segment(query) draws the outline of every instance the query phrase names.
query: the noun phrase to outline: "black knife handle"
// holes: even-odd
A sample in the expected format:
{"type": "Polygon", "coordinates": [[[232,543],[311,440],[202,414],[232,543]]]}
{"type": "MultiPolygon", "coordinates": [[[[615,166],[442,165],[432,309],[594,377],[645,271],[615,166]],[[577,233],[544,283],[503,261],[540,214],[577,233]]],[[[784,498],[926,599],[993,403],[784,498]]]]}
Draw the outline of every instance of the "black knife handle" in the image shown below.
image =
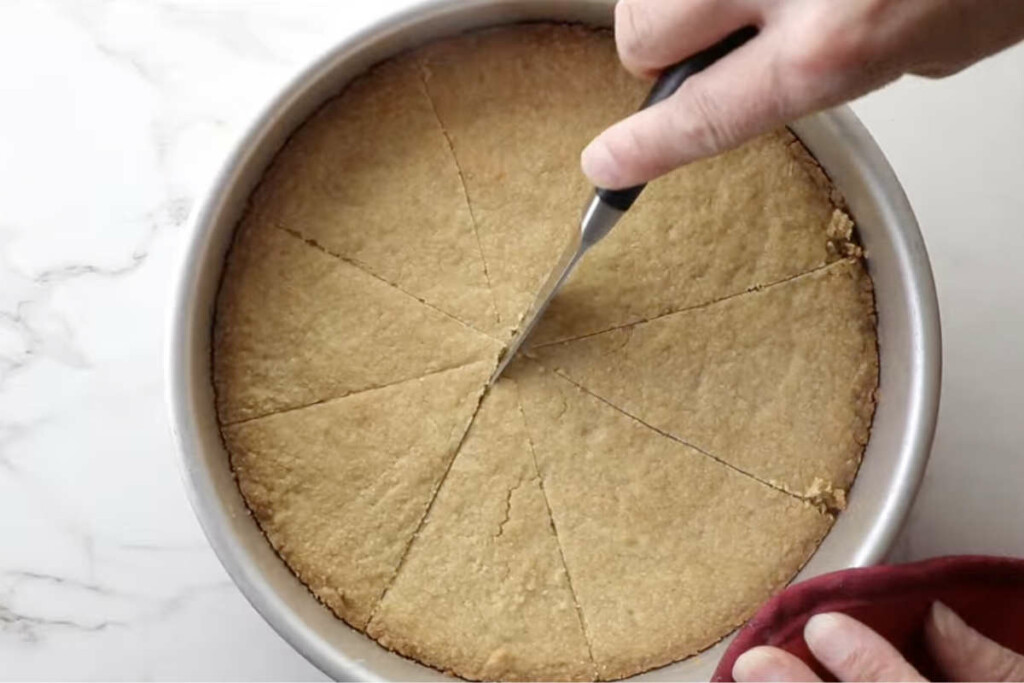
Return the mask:
{"type": "MultiPolygon", "coordinates": [[[[720,42],[696,54],[681,61],[665,70],[656,81],[640,108],[642,110],[666,99],[675,93],[688,78],[706,68],[747,42],[759,33],[755,27],[747,26],[731,34],[720,42]]],[[[596,194],[607,204],[621,211],[625,211],[630,208],[645,187],[647,183],[618,190],[596,188],[596,194]]]]}

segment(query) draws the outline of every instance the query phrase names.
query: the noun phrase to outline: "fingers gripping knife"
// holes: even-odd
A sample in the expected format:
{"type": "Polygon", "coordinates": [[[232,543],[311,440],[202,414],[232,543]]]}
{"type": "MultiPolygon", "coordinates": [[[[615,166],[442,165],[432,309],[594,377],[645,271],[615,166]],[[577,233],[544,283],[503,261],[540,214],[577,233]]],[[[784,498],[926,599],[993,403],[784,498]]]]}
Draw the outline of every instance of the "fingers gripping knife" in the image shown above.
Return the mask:
{"type": "MultiPolygon", "coordinates": [[[[579,226],[527,312],[515,336],[508,346],[488,383],[493,384],[500,376],[534,328],[550,302],[568,278],[585,253],[607,235],[644,189],[645,184],[619,190],[595,189],[594,197],[586,205],[579,226]]],[[[680,62],[662,73],[641,106],[642,110],[666,99],[676,92],[686,79],[704,69],[751,39],[758,32],[752,27],[746,27],[734,33],[718,44],[680,62]]]]}

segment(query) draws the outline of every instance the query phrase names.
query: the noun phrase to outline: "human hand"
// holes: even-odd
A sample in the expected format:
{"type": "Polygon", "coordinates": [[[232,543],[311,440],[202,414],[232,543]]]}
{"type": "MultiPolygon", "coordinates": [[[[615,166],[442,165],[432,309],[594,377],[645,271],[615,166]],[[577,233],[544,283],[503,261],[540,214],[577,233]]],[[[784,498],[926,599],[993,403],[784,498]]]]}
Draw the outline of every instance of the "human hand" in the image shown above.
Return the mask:
{"type": "MultiPolygon", "coordinates": [[[[804,631],[804,638],[811,652],[819,662],[841,681],[922,681],[926,680],[886,640],[863,624],[841,613],[815,615],[808,621],[804,631]]],[[[932,656],[948,679],[954,681],[1024,681],[1024,657],[1001,646],[970,627],[945,605],[934,602],[925,625],[925,639],[932,656]]],[[[747,651],[736,660],[732,673],[735,680],[740,683],[751,681],[815,681],[820,680],[808,666],[792,655],[780,649],[762,646],[747,651]]]]}
{"type": "Polygon", "coordinates": [[[684,83],[674,96],[612,126],[592,142],[582,153],[583,170],[596,186],[617,189],[646,182],[680,165],[722,152],[799,117],[848,101],[909,73],[937,77],[949,75],[1024,38],[1024,1],[1012,0],[619,0],[615,7],[615,38],[622,63],[634,74],[649,76],[715,43],[742,26],[756,25],[761,31],[753,40],[684,83]]]}

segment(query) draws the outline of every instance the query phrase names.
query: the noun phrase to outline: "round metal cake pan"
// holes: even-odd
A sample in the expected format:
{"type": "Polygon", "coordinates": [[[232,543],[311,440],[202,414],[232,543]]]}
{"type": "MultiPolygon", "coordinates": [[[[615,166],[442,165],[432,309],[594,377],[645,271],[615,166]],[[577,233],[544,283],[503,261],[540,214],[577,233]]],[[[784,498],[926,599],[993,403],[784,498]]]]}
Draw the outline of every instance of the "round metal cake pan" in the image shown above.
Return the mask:
{"type": "MultiPolygon", "coordinates": [[[[471,29],[531,20],[575,21],[607,27],[612,23],[612,0],[435,0],[419,4],[347,38],[296,77],[258,117],[216,175],[206,196],[198,203],[186,234],[171,305],[167,345],[168,398],[185,481],[193,506],[211,544],[234,581],[262,616],[294,647],[327,674],[337,679],[434,680],[443,674],[388,652],[335,618],[288,569],[272,549],[249,513],[236,485],[217,428],[211,378],[211,330],[214,301],[227,248],[246,199],[285,138],[321,104],[373,64],[411,46],[471,29]]],[[[871,565],[884,559],[913,501],[929,455],[939,403],[941,368],[939,313],[929,261],[915,217],[895,175],[872,138],[848,108],[840,108],[796,122],[791,128],[812,152],[846,198],[857,225],[876,290],[881,369],[877,411],[861,469],[849,497],[848,506],[797,580],[844,568],[871,565]]],[[[721,643],[697,656],[636,677],[648,680],[707,680],[725,645],[721,643]]]]}

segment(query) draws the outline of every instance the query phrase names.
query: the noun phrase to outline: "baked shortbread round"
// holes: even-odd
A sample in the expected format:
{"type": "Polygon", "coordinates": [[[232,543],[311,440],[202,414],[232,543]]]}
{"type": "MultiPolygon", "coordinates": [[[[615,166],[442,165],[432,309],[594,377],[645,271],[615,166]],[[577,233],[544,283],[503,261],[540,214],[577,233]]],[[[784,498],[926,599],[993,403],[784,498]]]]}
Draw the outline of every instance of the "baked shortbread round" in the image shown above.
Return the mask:
{"type": "Polygon", "coordinates": [[[339,617],[389,648],[438,669],[471,679],[616,679],[686,658],[728,635],[795,575],[827,533],[856,474],[870,430],[878,371],[873,292],[840,197],[797,139],[784,129],[656,180],[608,238],[592,250],[552,305],[526,349],[493,387],[485,386],[503,349],[565,242],[591,189],[577,167],[580,149],[601,129],[632,111],[648,86],[622,72],[610,33],[577,26],[532,24],[474,33],[428,45],[376,66],[327,103],[287,141],[251,198],[228,256],[216,309],[213,360],[218,417],[239,487],[269,541],[296,575],[339,617]]]}

